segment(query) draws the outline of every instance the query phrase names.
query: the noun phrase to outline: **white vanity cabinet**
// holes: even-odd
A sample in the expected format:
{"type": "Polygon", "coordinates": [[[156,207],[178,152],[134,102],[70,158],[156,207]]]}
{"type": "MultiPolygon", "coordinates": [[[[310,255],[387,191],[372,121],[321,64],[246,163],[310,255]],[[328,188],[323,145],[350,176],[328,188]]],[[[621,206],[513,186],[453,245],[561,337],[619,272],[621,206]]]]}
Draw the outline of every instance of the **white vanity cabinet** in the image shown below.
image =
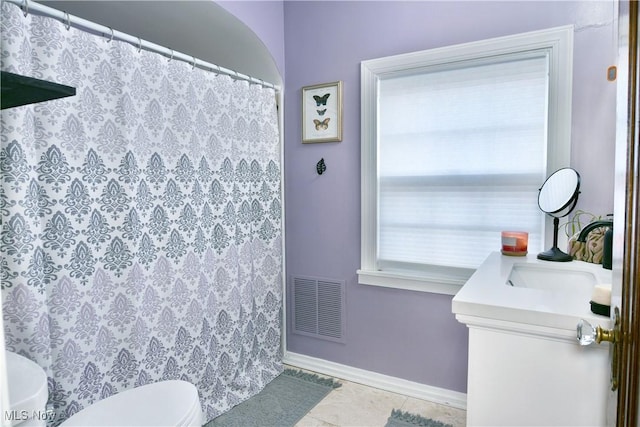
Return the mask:
{"type": "Polygon", "coordinates": [[[458,320],[469,327],[469,338],[467,404],[467,426],[605,426],[606,397],[610,387],[609,344],[581,347],[576,340],[576,326],[580,318],[609,329],[610,319],[592,313],[589,309],[589,288],[582,292],[524,287],[510,286],[507,282],[514,263],[531,263],[533,267],[567,269],[588,272],[600,283],[611,283],[610,271],[604,270],[598,265],[580,262],[558,263],[537,260],[535,256],[509,257],[494,252],[482,265],[453,299],[452,309],[458,320]]]}

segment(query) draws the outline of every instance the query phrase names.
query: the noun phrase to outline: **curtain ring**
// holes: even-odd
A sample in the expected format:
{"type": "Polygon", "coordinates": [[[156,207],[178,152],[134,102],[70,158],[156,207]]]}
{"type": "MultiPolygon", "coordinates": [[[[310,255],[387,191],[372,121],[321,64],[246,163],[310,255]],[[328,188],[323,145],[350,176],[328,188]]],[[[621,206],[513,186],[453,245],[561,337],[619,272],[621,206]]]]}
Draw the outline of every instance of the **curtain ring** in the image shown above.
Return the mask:
{"type": "Polygon", "coordinates": [[[110,39],[106,41],[109,42],[113,41],[114,37],[114,31],[112,27],[109,27],[109,28],[111,32],[110,39]]]}
{"type": "Polygon", "coordinates": [[[24,4],[22,10],[23,8],[23,12],[25,19],[28,16],[29,10],[28,0],[24,0],[24,4]]]}
{"type": "Polygon", "coordinates": [[[67,31],[69,31],[71,26],[70,21],[70,15],[65,10],[65,24],[64,24],[67,31]]]}
{"type": "Polygon", "coordinates": [[[138,52],[140,52],[142,48],[142,41],[140,37],[138,37],[138,52]]]}
{"type": "Polygon", "coordinates": [[[195,56],[192,56],[193,61],[192,64],[192,69],[195,69],[196,65],[196,60],[195,56]]]}
{"type": "Polygon", "coordinates": [[[174,56],[174,51],[175,50],[171,49],[171,53],[170,57],[168,61],[171,62],[173,60],[174,56]]]}

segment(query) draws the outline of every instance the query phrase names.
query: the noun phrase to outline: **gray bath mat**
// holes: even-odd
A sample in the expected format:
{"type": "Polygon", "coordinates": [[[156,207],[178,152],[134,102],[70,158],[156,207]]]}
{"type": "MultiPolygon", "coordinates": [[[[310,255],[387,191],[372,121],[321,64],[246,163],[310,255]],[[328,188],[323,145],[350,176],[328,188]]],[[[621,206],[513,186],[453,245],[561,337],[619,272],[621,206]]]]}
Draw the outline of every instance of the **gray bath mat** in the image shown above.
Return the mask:
{"type": "Polygon", "coordinates": [[[292,427],[301,419],[333,389],[341,386],[336,381],[300,371],[291,369],[287,369],[266,386],[261,392],[209,422],[204,427],[292,427]]]}
{"type": "Polygon", "coordinates": [[[423,427],[453,427],[449,424],[446,424],[432,419],[394,409],[386,423],[385,427],[414,427],[418,426],[423,427]]]}

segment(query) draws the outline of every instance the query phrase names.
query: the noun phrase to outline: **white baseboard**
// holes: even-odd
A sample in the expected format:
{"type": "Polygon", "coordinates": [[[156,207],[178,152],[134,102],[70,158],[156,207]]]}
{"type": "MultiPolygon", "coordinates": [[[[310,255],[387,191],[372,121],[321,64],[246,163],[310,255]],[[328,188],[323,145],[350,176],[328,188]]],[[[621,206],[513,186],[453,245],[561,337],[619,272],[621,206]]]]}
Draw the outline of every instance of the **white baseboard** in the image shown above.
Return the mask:
{"type": "Polygon", "coordinates": [[[388,391],[453,407],[466,410],[466,394],[446,389],[431,386],[378,373],[357,368],[297,353],[285,352],[283,360],[285,364],[341,379],[388,391]]]}

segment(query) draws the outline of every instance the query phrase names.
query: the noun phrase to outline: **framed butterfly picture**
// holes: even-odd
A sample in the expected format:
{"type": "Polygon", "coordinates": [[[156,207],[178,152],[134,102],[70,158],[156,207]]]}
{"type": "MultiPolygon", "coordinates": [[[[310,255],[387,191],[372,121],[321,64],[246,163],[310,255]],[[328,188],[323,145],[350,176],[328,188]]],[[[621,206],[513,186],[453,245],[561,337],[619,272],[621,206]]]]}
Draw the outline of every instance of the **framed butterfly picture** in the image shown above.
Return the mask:
{"type": "Polygon", "coordinates": [[[302,87],[302,123],[303,143],[332,142],[337,142],[342,140],[342,81],[302,87]]]}

